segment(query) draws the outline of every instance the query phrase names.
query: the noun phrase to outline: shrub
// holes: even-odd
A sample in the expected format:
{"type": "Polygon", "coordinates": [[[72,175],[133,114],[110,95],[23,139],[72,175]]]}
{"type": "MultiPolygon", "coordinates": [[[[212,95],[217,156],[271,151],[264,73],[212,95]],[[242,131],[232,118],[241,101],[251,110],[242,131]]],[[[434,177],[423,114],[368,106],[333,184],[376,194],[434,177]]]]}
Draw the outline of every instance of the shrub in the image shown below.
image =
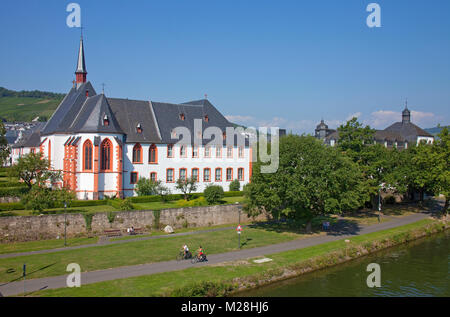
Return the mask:
{"type": "Polygon", "coordinates": [[[130,199],[126,198],[128,199],[125,199],[120,202],[119,209],[123,211],[133,210],[134,208],[134,207],[130,199]]]}
{"type": "Polygon", "coordinates": [[[219,185],[210,185],[205,188],[204,192],[204,196],[208,204],[212,204],[219,203],[222,198],[224,197],[224,193],[223,188],[219,185]]]}
{"type": "Polygon", "coordinates": [[[84,213],[83,216],[85,220],[86,225],[86,229],[87,231],[91,231],[92,219],[94,215],[95,214],[89,213],[84,213]]]}
{"type": "Polygon", "coordinates": [[[181,207],[179,208],[186,207],[191,207],[204,206],[208,205],[204,197],[199,197],[199,198],[188,201],[187,201],[183,199],[176,202],[177,207],[181,207]]]}
{"type": "Polygon", "coordinates": [[[28,187],[21,186],[19,187],[5,187],[0,188],[0,197],[19,197],[27,193],[28,193],[29,189],[28,187]]]}
{"type": "Polygon", "coordinates": [[[143,196],[154,195],[157,193],[156,191],[158,184],[158,183],[146,178],[140,178],[137,183],[136,188],[136,192],[139,196],[143,196]]]}
{"type": "Polygon", "coordinates": [[[236,179],[234,180],[230,183],[229,188],[230,192],[235,191],[240,191],[240,184],[239,180],[236,179]]]}
{"type": "Polygon", "coordinates": [[[233,286],[228,284],[220,283],[222,282],[203,281],[203,282],[191,284],[175,290],[171,294],[171,296],[176,297],[222,297],[226,296],[233,290],[233,286]]]}

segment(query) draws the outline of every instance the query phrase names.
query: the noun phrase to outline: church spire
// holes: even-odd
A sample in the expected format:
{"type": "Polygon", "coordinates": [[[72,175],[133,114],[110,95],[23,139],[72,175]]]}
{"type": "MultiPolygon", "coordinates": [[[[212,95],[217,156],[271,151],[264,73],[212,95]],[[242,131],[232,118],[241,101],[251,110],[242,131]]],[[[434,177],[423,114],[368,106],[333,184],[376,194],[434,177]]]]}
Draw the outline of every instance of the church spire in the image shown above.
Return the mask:
{"type": "Polygon", "coordinates": [[[411,114],[408,108],[407,104],[407,100],[406,98],[405,107],[405,108],[402,113],[402,123],[410,123],[411,115],[411,114]]]}
{"type": "Polygon", "coordinates": [[[78,59],[76,73],[75,71],[76,76],[76,80],[77,88],[82,84],[86,82],[86,78],[87,74],[85,60],[84,52],[83,35],[81,30],[81,32],[80,45],[78,55],[78,59]]]}

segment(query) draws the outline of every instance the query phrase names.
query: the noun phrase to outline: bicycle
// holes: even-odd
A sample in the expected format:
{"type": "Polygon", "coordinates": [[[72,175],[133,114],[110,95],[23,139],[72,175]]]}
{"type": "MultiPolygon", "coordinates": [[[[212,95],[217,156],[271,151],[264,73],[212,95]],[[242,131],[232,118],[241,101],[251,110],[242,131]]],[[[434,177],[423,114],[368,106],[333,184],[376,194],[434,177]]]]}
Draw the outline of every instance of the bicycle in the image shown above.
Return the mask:
{"type": "Polygon", "coordinates": [[[200,258],[197,256],[196,256],[191,259],[191,263],[194,264],[199,262],[203,262],[208,261],[206,256],[204,253],[200,258]]]}
{"type": "Polygon", "coordinates": [[[193,258],[192,257],[192,255],[190,251],[187,251],[185,256],[184,251],[180,251],[178,255],[176,256],[176,260],[179,261],[189,259],[193,258]]]}

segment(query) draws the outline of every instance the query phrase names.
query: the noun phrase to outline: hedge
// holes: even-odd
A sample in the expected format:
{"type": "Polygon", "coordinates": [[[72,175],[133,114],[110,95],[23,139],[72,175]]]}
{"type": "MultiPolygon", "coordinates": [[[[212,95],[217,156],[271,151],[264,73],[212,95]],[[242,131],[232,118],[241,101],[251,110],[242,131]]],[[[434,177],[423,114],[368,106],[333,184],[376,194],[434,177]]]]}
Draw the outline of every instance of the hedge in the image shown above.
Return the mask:
{"type": "Polygon", "coordinates": [[[24,187],[28,186],[24,183],[22,183],[15,181],[17,182],[0,182],[0,188],[9,187],[24,187]]]}
{"type": "MultiPolygon", "coordinates": [[[[151,195],[149,196],[138,196],[128,198],[130,199],[132,203],[139,203],[158,202],[162,201],[161,196],[157,195],[151,195]]],[[[227,191],[229,192],[224,192],[224,197],[235,197],[242,196],[244,192],[240,191],[227,191]]],[[[184,199],[184,195],[182,194],[169,194],[171,195],[167,195],[167,200],[170,201],[184,199]]],[[[196,199],[201,197],[205,197],[203,193],[192,193],[190,199],[196,199]]]]}
{"type": "Polygon", "coordinates": [[[0,197],[18,197],[28,192],[30,188],[21,186],[22,187],[5,187],[7,188],[0,187],[0,197]]]}
{"type": "Polygon", "coordinates": [[[0,203],[0,211],[8,211],[17,210],[21,210],[25,209],[25,207],[22,203],[18,202],[13,202],[9,203],[0,203]]]}

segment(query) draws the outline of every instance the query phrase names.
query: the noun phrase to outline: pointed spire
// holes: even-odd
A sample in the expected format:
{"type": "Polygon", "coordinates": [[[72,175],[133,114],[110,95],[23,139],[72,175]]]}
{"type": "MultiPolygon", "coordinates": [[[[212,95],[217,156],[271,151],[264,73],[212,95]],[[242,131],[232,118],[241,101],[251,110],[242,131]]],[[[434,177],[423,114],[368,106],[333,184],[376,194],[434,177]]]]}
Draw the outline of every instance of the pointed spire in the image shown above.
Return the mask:
{"type": "Polygon", "coordinates": [[[411,114],[408,108],[407,104],[407,100],[406,98],[405,104],[405,108],[402,112],[402,123],[409,123],[411,119],[411,114]]]}
{"type": "Polygon", "coordinates": [[[75,73],[76,77],[77,89],[81,84],[86,82],[86,76],[87,74],[85,61],[83,37],[82,28],[81,29],[81,33],[79,50],[78,55],[77,68],[75,73]]]}

